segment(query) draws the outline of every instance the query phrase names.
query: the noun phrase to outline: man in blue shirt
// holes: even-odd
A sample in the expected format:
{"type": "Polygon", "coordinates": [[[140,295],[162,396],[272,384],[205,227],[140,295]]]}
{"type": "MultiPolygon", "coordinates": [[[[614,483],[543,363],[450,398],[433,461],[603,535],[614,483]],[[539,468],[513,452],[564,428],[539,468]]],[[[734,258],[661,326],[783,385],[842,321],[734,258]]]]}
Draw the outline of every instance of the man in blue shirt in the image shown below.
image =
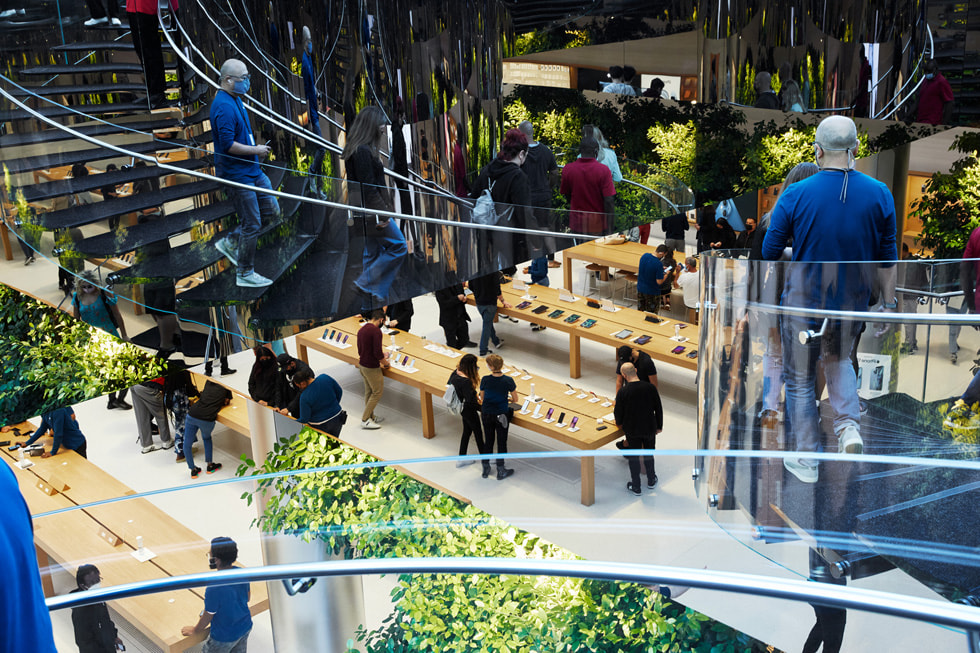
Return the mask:
{"type": "MultiPolygon", "coordinates": [[[[249,92],[250,78],[245,64],[235,59],[229,59],[222,65],[220,73],[220,88],[211,104],[210,113],[214,145],[217,176],[227,180],[271,190],[271,183],[259,166],[259,159],[267,156],[272,149],[267,144],[257,145],[241,97],[249,92]]],[[[216,244],[217,249],[237,267],[237,286],[242,287],[262,287],[271,285],[271,280],[255,272],[253,265],[257,239],[263,220],[270,221],[279,215],[279,206],[275,197],[252,190],[229,186],[227,192],[233,201],[240,223],[231,233],[216,244]]]]}
{"type": "Polygon", "coordinates": [[[26,447],[32,444],[48,432],[52,431],[53,441],[50,453],[46,452],[42,454],[42,458],[47,458],[56,455],[62,447],[76,451],[83,458],[87,457],[87,442],[77,423],[73,409],[70,406],[53,410],[42,414],[41,424],[35,432],[21,447],[26,447]]]}
{"type": "MultiPolygon", "coordinates": [[[[814,145],[816,162],[821,169],[816,175],[788,187],[777,200],[763,245],[763,257],[776,261],[792,238],[792,262],[787,271],[781,302],[784,306],[847,311],[867,311],[876,275],[882,309],[893,311],[898,308],[895,296],[896,220],[893,196],[885,184],[852,169],[858,143],[854,121],[838,115],[825,118],[817,128],[814,145]]],[[[863,323],[828,319],[823,335],[801,344],[800,338],[806,331],[820,332],[824,318],[785,315],[780,318],[786,392],[788,446],[802,452],[820,452],[822,443],[815,392],[816,364],[822,360],[841,453],[861,453],[863,449],[856,373],[850,357],[863,323]]],[[[814,483],[819,478],[816,459],[786,459],[783,465],[803,482],[814,483]]]]}
{"type": "Polygon", "coordinates": [[[338,383],[331,377],[325,374],[318,375],[314,378],[312,371],[305,369],[297,372],[292,381],[301,391],[299,402],[299,421],[335,436],[339,436],[347,417],[340,404],[343,392],[338,383]]]}
{"type": "MultiPolygon", "coordinates": [[[[252,627],[252,620],[248,605],[250,591],[248,583],[230,585],[208,586],[205,591],[205,606],[196,625],[183,627],[181,631],[184,636],[191,636],[202,631],[210,625],[210,633],[202,648],[202,653],[246,653],[247,640],[252,627]]],[[[209,565],[211,569],[224,570],[233,568],[238,553],[237,544],[229,537],[217,537],[212,539],[209,554],[209,565]]]]}
{"type": "Polygon", "coordinates": [[[666,247],[662,245],[657,247],[655,255],[648,252],[642,255],[638,267],[637,282],[638,310],[655,314],[659,312],[661,303],[660,298],[660,290],[665,278],[665,271],[661,260],[666,254],[666,247]]]}
{"type": "Polygon", "coordinates": [[[0,463],[0,497],[4,497],[4,517],[0,522],[0,556],[7,567],[16,572],[8,574],[3,590],[0,594],[0,651],[29,651],[33,653],[56,653],[50,617],[45,602],[33,538],[31,515],[19,488],[15,475],[8,465],[0,463]]]}

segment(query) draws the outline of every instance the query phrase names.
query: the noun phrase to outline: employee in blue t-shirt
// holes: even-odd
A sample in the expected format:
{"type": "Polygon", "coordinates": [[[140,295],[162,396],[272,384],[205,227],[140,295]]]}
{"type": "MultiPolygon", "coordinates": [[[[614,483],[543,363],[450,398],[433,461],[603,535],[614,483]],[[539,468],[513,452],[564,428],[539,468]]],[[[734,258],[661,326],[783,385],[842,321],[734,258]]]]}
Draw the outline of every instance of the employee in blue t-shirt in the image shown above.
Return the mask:
{"type": "Polygon", "coordinates": [[[50,453],[46,452],[42,454],[42,458],[47,458],[56,455],[61,448],[73,450],[85,459],[87,455],[87,442],[77,423],[73,409],[69,406],[53,410],[42,414],[41,424],[32,436],[20,446],[27,447],[50,431],[53,437],[52,447],[50,453]]]}
{"type": "MultiPolygon", "coordinates": [[[[242,99],[250,89],[250,77],[245,64],[235,59],[229,59],[221,66],[219,83],[221,87],[211,104],[210,115],[214,143],[216,175],[227,180],[271,190],[271,183],[259,166],[259,159],[267,157],[271,150],[268,144],[257,145],[242,99]]],[[[258,234],[261,228],[263,219],[268,223],[279,215],[279,205],[274,196],[239,187],[229,186],[227,192],[234,204],[240,223],[230,234],[216,243],[217,249],[237,267],[237,286],[242,287],[262,287],[271,285],[272,281],[254,271],[254,258],[258,234]]]]}
{"type": "MultiPolygon", "coordinates": [[[[202,649],[202,653],[246,653],[247,639],[252,627],[252,620],[248,605],[250,591],[248,583],[207,587],[205,591],[205,606],[196,625],[183,627],[181,631],[184,636],[191,636],[204,630],[210,623],[210,633],[202,649]]],[[[217,537],[212,539],[209,554],[209,567],[220,571],[233,568],[233,564],[237,559],[238,552],[237,545],[230,537],[217,537]]]]}
{"type": "Polygon", "coordinates": [[[638,268],[637,281],[638,309],[644,312],[659,313],[660,305],[660,289],[665,279],[666,274],[661,260],[666,254],[666,247],[662,245],[657,247],[655,255],[648,252],[641,256],[638,268]]]}

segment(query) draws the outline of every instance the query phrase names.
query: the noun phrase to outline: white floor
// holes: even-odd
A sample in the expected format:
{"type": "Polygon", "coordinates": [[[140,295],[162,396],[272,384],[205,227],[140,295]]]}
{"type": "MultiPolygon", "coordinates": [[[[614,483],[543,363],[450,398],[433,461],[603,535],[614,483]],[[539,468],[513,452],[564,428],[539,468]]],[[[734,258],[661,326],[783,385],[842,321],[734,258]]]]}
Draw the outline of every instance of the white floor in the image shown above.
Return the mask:
{"type": "MultiPolygon", "coordinates": [[[[694,462],[690,455],[670,455],[669,449],[688,450],[696,447],[697,396],[694,373],[664,364],[659,366],[659,384],[666,412],[664,431],[658,442],[659,487],[638,499],[626,493],[627,466],[618,454],[596,460],[596,504],[586,508],[579,503],[579,464],[574,456],[513,461],[517,474],[504,482],[480,478],[479,465],[458,469],[452,460],[414,465],[415,472],[467,498],[493,515],[594,560],[630,561],[770,575],[783,578],[806,578],[807,548],[800,543],[768,545],[730,534],[709,518],[704,498],[695,496],[691,473],[694,462]]],[[[233,477],[238,455],[247,450],[248,442],[228,430],[216,429],[217,459],[226,466],[217,474],[192,481],[185,465],[174,464],[171,451],[140,455],[132,412],[107,411],[102,398],[75,407],[89,442],[90,459],[138,491],[177,487],[202,488],[152,497],[153,501],[205,538],[226,534],[239,541],[244,565],[262,564],[257,532],[250,527],[256,513],[239,498],[248,483],[203,485],[233,477]]],[[[333,375],[345,390],[343,405],[352,416],[342,436],[345,440],[387,460],[430,457],[440,459],[455,455],[458,447],[459,421],[436,404],[437,438],[422,438],[417,391],[397,383],[387,383],[379,411],[387,418],[380,431],[360,431],[356,419],[363,405],[361,377],[353,367],[314,352],[311,363],[315,370],[333,375]]],[[[706,591],[690,589],[680,601],[785,651],[799,650],[814,620],[810,606],[706,591]]],[[[956,650],[963,647],[963,636],[945,629],[850,611],[843,650],[956,650]]],[[[556,379],[568,378],[567,337],[551,329],[533,334],[526,323],[515,324],[502,320],[497,328],[507,345],[499,352],[510,363],[556,379]]],[[[0,279],[57,302],[56,269],[44,260],[26,269],[20,261],[0,262],[0,279]]],[[[606,394],[614,392],[613,349],[582,341],[583,376],[574,384],[606,394]]],[[[929,597],[935,594],[897,571],[852,583],[856,586],[929,597]]],[[[432,295],[416,298],[413,332],[443,343],[432,295]]],[[[514,428],[510,439],[512,452],[565,450],[545,438],[514,428]]],[[[387,583],[370,580],[366,588],[369,624],[381,621],[387,599],[387,583]]],[[[250,642],[252,651],[273,651],[271,627],[267,613],[258,618],[250,642]]],[[[231,358],[237,374],[224,379],[245,393],[252,354],[246,351],[231,358]]],[[[54,615],[59,651],[74,651],[68,613],[54,615]]],[[[723,514],[725,523],[745,525],[740,512],[723,514]]],[[[151,326],[145,317],[129,327],[132,334],[151,326]]],[[[552,285],[561,284],[561,269],[551,270],[552,285]]],[[[475,320],[471,325],[471,339],[479,334],[475,320]]],[[[67,579],[61,578],[58,586],[68,589],[67,579]]],[[[128,313],[127,323],[138,321],[128,313]]],[[[611,444],[602,451],[616,452],[611,444]]]]}

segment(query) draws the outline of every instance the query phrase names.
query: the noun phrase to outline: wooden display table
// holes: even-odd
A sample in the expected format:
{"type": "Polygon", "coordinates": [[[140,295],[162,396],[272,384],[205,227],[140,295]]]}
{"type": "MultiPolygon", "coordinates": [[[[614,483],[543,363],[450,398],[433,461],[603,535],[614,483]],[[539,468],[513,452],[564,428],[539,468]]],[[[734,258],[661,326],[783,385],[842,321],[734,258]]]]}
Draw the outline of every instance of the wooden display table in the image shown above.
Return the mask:
{"type": "MultiPolygon", "coordinates": [[[[512,284],[501,285],[503,296],[511,308],[498,307],[498,313],[541,325],[569,334],[569,376],[574,379],[581,377],[581,338],[615,347],[627,344],[649,354],[655,361],[668,363],[692,370],[697,369],[697,358],[688,357],[689,353],[698,349],[697,329],[684,322],[665,318],[658,325],[645,320],[646,314],[631,308],[617,307],[617,312],[610,312],[600,308],[589,307],[586,298],[574,294],[576,301],[559,300],[562,290],[537,285],[529,286],[526,291],[513,290],[512,284]],[[679,333],[688,340],[682,342],[673,339],[678,325],[682,326],[679,333]],[[573,324],[565,322],[566,318],[576,313],[582,317],[573,324]],[[625,329],[632,331],[631,336],[621,339],[614,336],[625,329]],[[565,312],[557,318],[548,318],[548,314],[559,308],[565,312]],[[641,345],[633,341],[644,335],[649,335],[651,340],[641,345]],[[549,308],[543,313],[537,314],[532,311],[543,304],[549,308]],[[597,321],[590,329],[581,326],[590,318],[597,321]],[[531,301],[531,305],[523,309],[516,308],[524,301],[531,301]],[[685,348],[681,354],[671,353],[678,345],[685,348]],[[532,300],[523,300],[523,296],[537,296],[532,300]]],[[[474,304],[473,296],[467,295],[467,304],[474,304]]]]}
{"type": "Polygon", "coordinates": [[[564,286],[567,290],[573,290],[572,283],[572,260],[578,260],[636,273],[638,270],[640,257],[645,253],[654,253],[657,248],[630,241],[617,245],[600,244],[597,240],[592,240],[562,251],[564,286]]]}
{"type": "MultiPolygon", "coordinates": [[[[94,506],[87,504],[134,494],[133,490],[75,452],[62,449],[56,456],[29,458],[33,465],[23,470],[15,465],[18,454],[3,448],[3,461],[13,469],[32,515],[78,506],[82,507],[35,520],[35,539],[46,597],[54,594],[48,570],[51,558],[72,574],[80,564],[94,562],[111,585],[203,572],[209,543],[146,499],[131,499],[94,506]],[[130,555],[137,547],[136,537],[142,537],[144,546],[157,556],[143,564],[130,555]],[[121,540],[114,546],[99,534],[106,530],[121,540]],[[56,494],[48,495],[39,485],[56,488],[56,494]]],[[[165,651],[183,651],[204,640],[207,632],[184,638],[180,632],[181,627],[194,622],[202,606],[204,588],[196,588],[113,601],[113,608],[165,651]]],[[[253,615],[269,609],[268,594],[265,582],[252,585],[249,607],[253,615]]],[[[29,423],[15,425],[21,432],[19,437],[28,437],[35,428],[29,423]]],[[[38,440],[50,451],[51,438],[46,436],[38,440]]]]}
{"type": "MultiPolygon", "coordinates": [[[[535,385],[535,394],[542,399],[539,419],[530,411],[526,414],[515,411],[513,425],[530,430],[580,450],[595,450],[622,437],[622,430],[610,420],[601,425],[596,421],[613,411],[610,399],[577,389],[567,395],[569,385],[534,374],[528,374],[512,362],[505,364],[505,373],[514,378],[522,402],[529,395],[531,383],[535,385]],[[564,411],[568,424],[574,416],[578,417],[578,430],[574,432],[553,422],[545,423],[542,417],[553,407],[555,418],[564,411]]],[[[461,352],[436,344],[410,333],[399,331],[395,336],[396,344],[402,348],[398,353],[399,362],[406,355],[415,360],[415,372],[394,366],[384,371],[385,377],[419,388],[424,438],[435,437],[432,397],[444,395],[448,378],[457,365],[461,352]]],[[[357,365],[356,334],[362,324],[356,316],[326,325],[326,334],[336,330],[347,336],[348,349],[323,341],[324,327],[319,327],[296,336],[298,357],[309,364],[308,349],[357,365]]],[[[595,502],[595,471],[594,456],[584,456],[580,459],[581,475],[581,503],[588,506],[595,502]]],[[[391,336],[384,336],[385,347],[391,344],[391,336]]],[[[489,372],[481,360],[481,375],[489,372]]]]}

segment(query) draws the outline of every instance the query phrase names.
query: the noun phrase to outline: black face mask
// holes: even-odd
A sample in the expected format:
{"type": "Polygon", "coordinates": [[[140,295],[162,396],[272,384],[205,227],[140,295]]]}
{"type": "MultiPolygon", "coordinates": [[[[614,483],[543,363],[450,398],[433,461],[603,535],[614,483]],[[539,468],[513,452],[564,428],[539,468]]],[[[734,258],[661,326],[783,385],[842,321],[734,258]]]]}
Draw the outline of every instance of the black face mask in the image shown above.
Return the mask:
{"type": "Polygon", "coordinates": [[[213,569],[217,569],[217,559],[213,557],[209,557],[209,568],[213,570],[213,569]]]}
{"type": "Polygon", "coordinates": [[[274,363],[274,359],[270,358],[261,358],[257,360],[261,367],[268,368],[274,363]]]}

